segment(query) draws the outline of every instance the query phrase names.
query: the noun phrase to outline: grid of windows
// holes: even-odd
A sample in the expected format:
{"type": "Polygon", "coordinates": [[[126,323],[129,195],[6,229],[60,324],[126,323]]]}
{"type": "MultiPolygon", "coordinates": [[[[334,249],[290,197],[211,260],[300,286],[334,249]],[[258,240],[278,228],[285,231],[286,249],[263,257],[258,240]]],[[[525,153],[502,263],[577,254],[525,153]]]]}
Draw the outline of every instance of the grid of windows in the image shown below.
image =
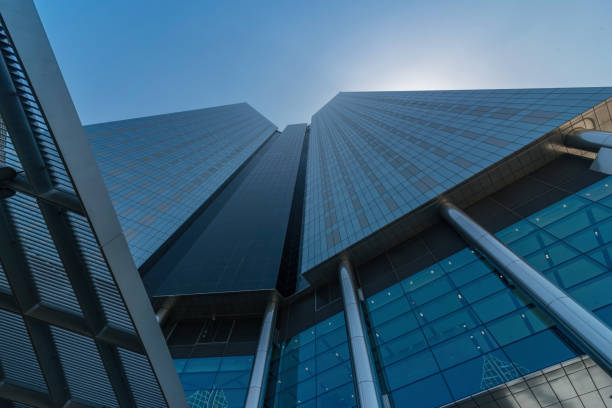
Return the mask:
{"type": "MultiPolygon", "coordinates": [[[[468,247],[366,299],[366,306],[382,377],[395,406],[436,407],[465,397],[574,357],[575,351],[544,315],[490,264],[468,247]]],[[[607,323],[612,325],[612,276],[609,250],[612,239],[612,177],[603,180],[495,234],[519,255],[607,323]]]]}
{"type": "Polygon", "coordinates": [[[334,407],[339,408],[356,406],[356,400],[344,316],[341,312],[285,341],[280,345],[275,346],[271,364],[265,406],[282,408],[297,407],[309,408],[320,407],[334,407]]]}
{"type": "Polygon", "coordinates": [[[221,357],[210,357],[183,359],[174,359],[175,365],[189,404],[191,408],[242,408],[245,402],[251,370],[253,363],[253,356],[225,356],[221,357]]]}
{"type": "Polygon", "coordinates": [[[306,188],[301,263],[301,272],[306,271],[442,193],[520,149],[612,95],[612,88],[581,88],[577,89],[551,89],[340,93],[312,117],[306,188]]]}
{"type": "Polygon", "coordinates": [[[111,198],[134,259],[139,267],[262,145],[275,130],[275,126],[246,103],[86,126],[85,130],[111,198]]]}

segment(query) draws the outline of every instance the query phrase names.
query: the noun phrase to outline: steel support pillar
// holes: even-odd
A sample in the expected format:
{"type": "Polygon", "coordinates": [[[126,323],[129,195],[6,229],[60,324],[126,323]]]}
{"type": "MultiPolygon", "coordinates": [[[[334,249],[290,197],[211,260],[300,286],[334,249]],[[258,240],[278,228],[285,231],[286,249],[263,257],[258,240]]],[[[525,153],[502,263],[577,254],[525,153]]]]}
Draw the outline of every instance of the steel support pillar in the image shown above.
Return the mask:
{"type": "Polygon", "coordinates": [[[266,308],[262,324],[256,353],[250,380],[245,404],[245,408],[258,408],[263,406],[263,400],[265,396],[265,390],[270,362],[271,353],[274,328],[275,328],[279,301],[277,295],[273,295],[266,308]]]}
{"type": "Polygon", "coordinates": [[[361,408],[380,408],[382,407],[375,375],[376,371],[372,356],[368,347],[367,332],[361,310],[357,294],[356,285],[352,270],[350,265],[346,260],[339,265],[339,276],[343,299],[346,325],[354,374],[354,379],[358,400],[358,406],[361,408]]]}
{"type": "Polygon", "coordinates": [[[578,346],[610,374],[612,374],[612,330],[589,311],[572,299],[562,290],[529,265],[491,234],[483,228],[457,207],[444,201],[441,205],[441,215],[471,244],[480,251],[503,273],[512,280],[514,284],[529,296],[533,302],[537,305],[562,329],[576,342],[578,346]]]}

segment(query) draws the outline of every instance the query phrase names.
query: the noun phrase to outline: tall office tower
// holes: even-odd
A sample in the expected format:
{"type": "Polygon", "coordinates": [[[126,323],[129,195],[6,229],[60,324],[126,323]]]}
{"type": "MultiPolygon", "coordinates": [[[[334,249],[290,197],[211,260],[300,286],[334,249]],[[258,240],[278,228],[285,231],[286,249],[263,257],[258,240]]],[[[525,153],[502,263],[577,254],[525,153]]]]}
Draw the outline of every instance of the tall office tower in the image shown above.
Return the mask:
{"type": "Polygon", "coordinates": [[[310,124],[288,125],[282,132],[248,105],[240,104],[81,127],[32,2],[0,0],[0,181],[0,406],[23,407],[105,406],[114,407],[418,407],[609,407],[612,393],[612,88],[340,93],[314,115],[310,124]]]}

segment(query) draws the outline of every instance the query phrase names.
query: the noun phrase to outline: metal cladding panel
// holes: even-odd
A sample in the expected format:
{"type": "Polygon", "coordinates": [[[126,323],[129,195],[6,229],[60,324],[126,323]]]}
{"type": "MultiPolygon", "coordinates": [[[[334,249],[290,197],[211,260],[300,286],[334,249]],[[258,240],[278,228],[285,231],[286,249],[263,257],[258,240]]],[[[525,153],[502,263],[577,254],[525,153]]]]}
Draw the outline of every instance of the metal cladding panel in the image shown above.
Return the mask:
{"type": "Polygon", "coordinates": [[[143,355],[119,348],[118,352],[121,360],[124,365],[129,384],[133,391],[135,400],[138,407],[150,407],[157,406],[159,401],[163,401],[163,397],[155,380],[152,376],[147,375],[148,367],[148,361],[143,355]]]}
{"type": "Polygon", "coordinates": [[[63,309],[77,315],[82,315],[81,310],[72,287],[68,278],[39,208],[34,198],[18,193],[5,200],[7,208],[12,218],[18,238],[23,248],[28,265],[34,279],[37,291],[43,304],[56,308],[63,309]]]}
{"type": "Polygon", "coordinates": [[[5,196],[0,202],[0,292],[0,382],[3,397],[34,406],[66,406],[74,402],[80,406],[137,406],[142,394],[147,393],[147,406],[186,407],[186,400],[162,334],[122,233],[84,133],[32,1],[0,0],[0,147],[1,187],[5,196]],[[140,354],[138,358],[121,358],[119,354],[124,348],[140,354]],[[143,388],[142,378],[147,378],[148,385],[143,388]],[[126,378],[128,372],[139,379],[126,378]]]}
{"type": "Polygon", "coordinates": [[[82,400],[94,401],[102,405],[113,407],[119,406],[107,376],[102,362],[98,355],[96,345],[92,339],[57,327],[52,327],[51,332],[56,345],[60,361],[67,380],[69,389],[72,396],[82,400]]]}
{"type": "Polygon", "coordinates": [[[306,124],[288,126],[282,133],[277,133],[264,145],[178,238],[145,276],[145,282],[152,296],[199,294],[244,291],[268,290],[276,287],[301,155],[306,132],[306,124]]]}
{"type": "Polygon", "coordinates": [[[86,126],[85,129],[134,259],[139,267],[207,200],[222,186],[249,157],[269,138],[276,128],[273,124],[246,103],[236,104],[86,126]]]}
{"type": "Polygon", "coordinates": [[[309,149],[301,262],[302,274],[443,193],[533,142],[612,95],[612,88],[570,88],[566,89],[519,89],[497,90],[340,93],[313,116],[309,149]]]}
{"type": "Polygon", "coordinates": [[[30,388],[42,391],[46,391],[47,387],[35,354],[28,337],[28,333],[22,319],[19,315],[2,310],[0,310],[0,346],[1,369],[5,379],[30,388]]]}

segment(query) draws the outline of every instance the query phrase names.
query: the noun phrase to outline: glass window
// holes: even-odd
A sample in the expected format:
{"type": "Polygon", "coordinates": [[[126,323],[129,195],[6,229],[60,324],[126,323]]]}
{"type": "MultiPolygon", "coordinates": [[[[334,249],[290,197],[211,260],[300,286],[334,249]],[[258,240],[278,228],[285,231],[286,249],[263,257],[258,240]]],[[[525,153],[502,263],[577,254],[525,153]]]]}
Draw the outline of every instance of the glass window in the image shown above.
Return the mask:
{"type": "Polygon", "coordinates": [[[316,350],[318,354],[324,351],[328,350],[333,347],[347,341],[347,336],[345,327],[338,327],[333,332],[327,333],[316,339],[316,350]]]}
{"type": "Polygon", "coordinates": [[[495,351],[484,355],[447,370],[443,374],[455,399],[460,399],[514,379],[520,376],[518,372],[502,351],[495,351]]]}
{"type": "Polygon", "coordinates": [[[545,248],[556,241],[558,240],[553,236],[547,232],[542,230],[537,230],[529,235],[507,246],[511,249],[519,256],[524,256],[532,253],[538,250],[545,248]]]}
{"type": "Polygon", "coordinates": [[[426,408],[436,408],[446,404],[452,401],[451,395],[449,393],[446,385],[441,375],[437,374],[392,392],[391,397],[395,407],[426,408]]]}
{"type": "Polygon", "coordinates": [[[472,307],[482,322],[487,322],[492,320],[526,305],[526,304],[514,291],[507,289],[482,300],[472,305],[472,307]]]}
{"type": "Polygon", "coordinates": [[[575,357],[575,353],[559,339],[552,329],[540,333],[504,347],[506,353],[512,361],[519,372],[524,375],[575,357]]]}
{"type": "Polygon", "coordinates": [[[203,358],[195,358],[189,359],[184,368],[183,372],[187,373],[200,372],[215,372],[219,370],[220,365],[221,361],[221,357],[207,357],[203,358]]]}
{"type": "Polygon", "coordinates": [[[544,209],[529,217],[528,220],[539,227],[543,227],[552,223],[582,208],[590,203],[588,200],[574,195],[566,198],[544,209]]]}
{"type": "Polygon", "coordinates": [[[552,268],[545,273],[545,276],[558,286],[564,289],[566,289],[606,272],[607,270],[605,267],[585,256],[579,256],[565,263],[558,267],[552,268]]]}
{"type": "Polygon", "coordinates": [[[461,294],[455,291],[439,297],[423,306],[416,309],[417,318],[423,323],[420,324],[425,324],[447,314],[452,312],[465,306],[466,303],[461,294]]]}
{"type": "Polygon", "coordinates": [[[379,350],[381,361],[384,366],[391,364],[426,348],[427,344],[421,330],[415,330],[403,336],[402,336],[380,346],[379,350]]]}
{"type": "Polygon", "coordinates": [[[216,376],[216,372],[202,372],[198,373],[185,373],[178,375],[185,391],[193,391],[201,389],[207,390],[212,388],[216,376]]]}
{"type": "Polygon", "coordinates": [[[481,327],[460,335],[454,338],[432,348],[434,354],[442,370],[497,348],[497,345],[485,327],[481,327]]]}
{"type": "Polygon", "coordinates": [[[544,271],[549,268],[566,261],[578,255],[578,252],[563,242],[557,242],[544,249],[526,257],[525,258],[526,262],[530,264],[534,268],[539,271],[544,271]]]}
{"type": "Polygon", "coordinates": [[[502,242],[507,245],[529,234],[533,231],[537,229],[537,227],[531,223],[526,220],[523,220],[510,226],[495,234],[498,239],[502,242]]]}
{"type": "Polygon", "coordinates": [[[505,345],[522,338],[536,333],[553,325],[538,309],[523,308],[488,324],[487,326],[499,345],[505,345]]]}
{"type": "Polygon", "coordinates": [[[451,272],[467,264],[477,260],[478,256],[474,250],[470,248],[466,248],[446,258],[439,263],[446,272],[451,272]]]}
{"type": "Polygon", "coordinates": [[[440,266],[436,264],[417,273],[402,281],[401,284],[403,288],[406,293],[410,293],[414,291],[427,284],[436,280],[445,274],[444,270],[440,266]]]}
{"type": "Polygon", "coordinates": [[[461,294],[465,297],[468,302],[473,303],[489,295],[504,289],[506,286],[503,280],[499,275],[492,273],[490,274],[470,283],[470,284],[463,286],[460,290],[461,294]]]}
{"type": "Polygon", "coordinates": [[[568,293],[579,303],[588,309],[593,310],[608,304],[612,303],[612,274],[608,274],[604,275],[568,290],[568,293]]]}
{"type": "Polygon", "coordinates": [[[480,324],[477,318],[471,308],[463,308],[463,309],[441,318],[423,327],[423,331],[427,338],[428,344],[433,345],[476,327],[480,324]]]}
{"type": "Polygon", "coordinates": [[[250,375],[250,371],[243,371],[231,372],[218,372],[215,381],[215,388],[247,388],[248,386],[250,375]]]}
{"type": "Polygon", "coordinates": [[[320,407],[349,408],[357,405],[353,384],[347,384],[331,391],[325,393],[321,395],[317,398],[317,406],[320,407]]]}
{"type": "Polygon", "coordinates": [[[588,256],[605,266],[612,269],[612,245],[607,245],[600,248],[589,253],[588,252],[588,256]]]}
{"type": "Polygon", "coordinates": [[[320,395],[335,388],[353,381],[352,369],[350,363],[343,363],[328,370],[324,371],[317,375],[316,379],[317,381],[317,393],[320,395]]]}
{"type": "Polygon", "coordinates": [[[375,338],[378,343],[384,343],[418,327],[418,324],[411,310],[409,312],[374,328],[374,334],[375,338]]]}
{"type": "Polygon", "coordinates": [[[606,244],[612,241],[612,219],[608,219],[600,223],[585,229],[569,237],[565,238],[566,243],[567,242],[575,248],[583,252],[586,252],[606,244]]]}
{"type": "Polygon", "coordinates": [[[410,293],[409,298],[413,307],[422,305],[441,295],[450,291],[454,289],[454,286],[448,277],[442,277],[422,287],[417,290],[410,293]]]}
{"type": "Polygon", "coordinates": [[[495,269],[488,263],[481,259],[480,259],[472,263],[459,268],[454,271],[448,276],[452,279],[456,286],[461,286],[478,278],[486,275],[491,273],[495,269]]]}
{"type": "Polygon", "coordinates": [[[410,310],[410,307],[408,301],[405,297],[402,297],[388,304],[381,307],[370,313],[370,321],[374,326],[378,326],[385,322],[398,316],[404,314],[410,310]]]}
{"type": "Polygon", "coordinates": [[[610,217],[612,214],[612,209],[595,204],[592,204],[580,210],[545,227],[545,229],[557,238],[564,238],[570,235],[610,217]]]}
{"type": "Polygon", "coordinates": [[[321,353],[317,355],[316,359],[317,373],[327,370],[332,367],[339,364],[350,360],[350,357],[348,344],[346,342],[342,344],[331,349],[321,353]]]}
{"type": "Polygon", "coordinates": [[[380,307],[385,305],[399,298],[404,296],[401,284],[398,283],[368,298],[366,302],[367,308],[370,311],[376,310],[380,307]]]}
{"type": "Polygon", "coordinates": [[[609,196],[612,192],[612,188],[610,188],[610,178],[606,178],[584,189],[576,194],[582,197],[594,201],[598,201],[603,199],[609,196]]]}
{"type": "Polygon", "coordinates": [[[393,390],[434,373],[438,371],[438,367],[430,351],[427,349],[406,359],[386,367],[383,370],[390,390],[393,390]]]}

